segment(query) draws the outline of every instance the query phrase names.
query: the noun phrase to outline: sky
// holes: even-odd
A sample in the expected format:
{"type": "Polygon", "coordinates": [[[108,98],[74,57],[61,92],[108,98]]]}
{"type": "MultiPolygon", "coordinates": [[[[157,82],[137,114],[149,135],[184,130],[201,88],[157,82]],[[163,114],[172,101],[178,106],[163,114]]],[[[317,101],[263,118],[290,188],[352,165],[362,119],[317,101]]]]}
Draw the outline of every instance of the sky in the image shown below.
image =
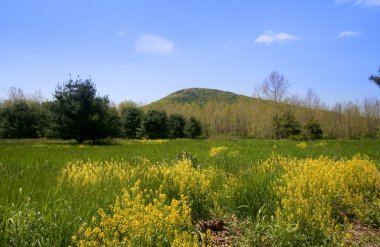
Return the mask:
{"type": "Polygon", "coordinates": [[[39,91],[50,100],[57,85],[77,76],[83,79],[92,78],[100,95],[108,95],[113,102],[118,103],[124,100],[130,100],[140,103],[148,103],[159,99],[177,90],[194,87],[211,88],[252,96],[255,88],[274,70],[286,76],[290,84],[289,93],[303,97],[310,87],[326,103],[361,100],[366,97],[379,97],[380,89],[367,79],[372,74],[377,74],[380,64],[380,0],[269,0],[263,1],[245,0],[127,0],[113,1],[67,0],[38,1],[0,0],[0,97],[5,98],[10,87],[22,88],[27,95],[39,91]]]}

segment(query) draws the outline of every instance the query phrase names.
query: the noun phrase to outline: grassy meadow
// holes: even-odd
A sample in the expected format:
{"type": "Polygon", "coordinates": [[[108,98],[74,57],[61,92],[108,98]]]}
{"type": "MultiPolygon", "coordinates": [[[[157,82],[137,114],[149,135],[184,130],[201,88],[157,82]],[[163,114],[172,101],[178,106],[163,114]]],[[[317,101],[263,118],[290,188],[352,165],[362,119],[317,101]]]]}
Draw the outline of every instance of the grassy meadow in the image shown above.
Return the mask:
{"type": "Polygon", "coordinates": [[[48,140],[0,140],[0,246],[211,246],[215,245],[258,246],[380,246],[380,140],[326,140],[305,142],[266,140],[184,140],[119,140],[103,145],[77,144],[70,141],[48,140]],[[204,231],[199,226],[201,221],[223,219],[226,236],[221,236],[209,229],[204,231]]]}

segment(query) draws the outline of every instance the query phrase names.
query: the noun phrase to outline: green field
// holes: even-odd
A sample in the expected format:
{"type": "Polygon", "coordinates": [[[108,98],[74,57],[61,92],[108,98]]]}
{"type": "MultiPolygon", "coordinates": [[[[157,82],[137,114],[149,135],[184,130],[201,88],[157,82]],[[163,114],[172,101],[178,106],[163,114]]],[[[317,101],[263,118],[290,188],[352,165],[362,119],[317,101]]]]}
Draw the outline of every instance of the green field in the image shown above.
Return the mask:
{"type": "MultiPolygon", "coordinates": [[[[101,226],[98,209],[103,208],[109,216],[117,213],[108,207],[115,204],[116,197],[125,194],[121,189],[127,189],[133,198],[133,193],[129,190],[140,180],[141,193],[145,195],[144,189],[151,189],[167,196],[163,203],[170,204],[174,198],[191,208],[190,222],[177,225],[179,231],[186,232],[186,236],[172,234],[169,227],[165,233],[153,231],[157,236],[146,239],[142,235],[147,234],[147,227],[130,246],[162,245],[170,247],[170,239],[186,239],[190,242],[200,234],[206,239],[208,233],[197,233],[196,223],[203,220],[223,219],[231,230],[231,242],[239,246],[294,246],[301,243],[307,246],[350,244],[356,245],[379,244],[379,240],[380,196],[380,140],[329,140],[304,142],[265,140],[185,140],[141,141],[119,140],[107,145],[81,145],[69,141],[47,140],[0,140],[0,246],[62,246],[87,244],[78,240],[93,240],[92,244],[99,243],[107,244],[94,232],[81,232],[80,227],[85,222],[93,231],[95,226],[101,226]],[[310,179],[306,184],[306,192],[302,194],[307,209],[310,205],[310,214],[303,213],[292,223],[292,209],[287,206],[296,196],[291,189],[292,182],[310,179]],[[332,205],[333,212],[326,211],[332,218],[320,218],[327,224],[319,225],[316,220],[307,216],[319,213],[317,208],[313,208],[314,200],[318,195],[332,205]],[[329,171],[337,171],[329,179],[342,178],[335,185],[329,183],[330,188],[337,188],[325,193],[313,194],[312,186],[324,187],[324,174],[317,175],[324,170],[327,179],[329,171]],[[349,232],[359,224],[368,230],[359,238],[349,232]],[[342,164],[347,164],[347,175],[337,162],[343,159],[342,164]],[[278,189],[280,185],[288,189],[282,192],[278,189]],[[294,163],[298,170],[287,167],[294,163]],[[321,183],[312,183],[314,178],[321,183]],[[330,192],[332,197],[323,197],[330,192]]],[[[166,222],[164,217],[159,223],[153,221],[152,225],[166,222]]],[[[142,206],[150,204],[148,199],[142,206]]],[[[110,238],[123,238],[106,235],[110,238]]]]}

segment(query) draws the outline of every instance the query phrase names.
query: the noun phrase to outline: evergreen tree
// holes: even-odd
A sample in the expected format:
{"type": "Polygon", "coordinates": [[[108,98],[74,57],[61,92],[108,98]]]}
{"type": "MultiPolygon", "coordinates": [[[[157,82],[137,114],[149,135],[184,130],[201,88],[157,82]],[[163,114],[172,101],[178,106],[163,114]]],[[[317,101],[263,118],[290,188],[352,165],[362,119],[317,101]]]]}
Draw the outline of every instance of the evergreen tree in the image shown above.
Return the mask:
{"type": "Polygon", "coordinates": [[[279,139],[287,138],[293,135],[297,135],[301,133],[300,123],[296,120],[296,118],[289,112],[284,113],[284,114],[277,118],[277,117],[274,118],[275,132],[275,136],[278,140],[279,139]]]}
{"type": "Polygon", "coordinates": [[[149,110],[144,117],[142,124],[142,135],[150,139],[168,138],[168,119],[167,115],[165,111],[153,110],[149,110]]]}
{"type": "Polygon", "coordinates": [[[314,119],[311,119],[310,122],[305,125],[304,130],[305,128],[306,137],[313,140],[317,139],[321,139],[323,136],[323,132],[320,126],[319,122],[314,119]]]}
{"type": "Polygon", "coordinates": [[[116,110],[110,108],[108,96],[101,97],[96,95],[96,89],[94,84],[88,79],[83,81],[79,78],[74,81],[71,79],[62,85],[58,85],[55,91],[54,96],[55,100],[53,110],[56,114],[56,116],[58,131],[60,138],[69,139],[73,138],[80,143],[86,140],[92,140],[93,143],[99,139],[110,137],[118,136],[120,131],[120,122],[116,110]]]}
{"type": "Polygon", "coordinates": [[[184,131],[185,131],[186,120],[185,119],[181,114],[171,114],[169,118],[169,122],[170,138],[183,138],[185,135],[184,131]]]}
{"type": "Polygon", "coordinates": [[[40,105],[31,103],[24,100],[17,100],[12,102],[10,101],[4,103],[0,110],[0,138],[37,138],[43,136],[43,131],[45,124],[46,117],[43,113],[40,105]]]}
{"type": "Polygon", "coordinates": [[[126,137],[130,139],[135,139],[137,138],[137,134],[141,126],[141,124],[143,116],[143,111],[136,106],[128,106],[125,110],[123,114],[123,125],[126,137]]]}
{"type": "Polygon", "coordinates": [[[196,118],[192,117],[191,116],[188,122],[186,127],[186,131],[191,138],[193,139],[199,137],[202,133],[202,128],[201,124],[196,118]]]}

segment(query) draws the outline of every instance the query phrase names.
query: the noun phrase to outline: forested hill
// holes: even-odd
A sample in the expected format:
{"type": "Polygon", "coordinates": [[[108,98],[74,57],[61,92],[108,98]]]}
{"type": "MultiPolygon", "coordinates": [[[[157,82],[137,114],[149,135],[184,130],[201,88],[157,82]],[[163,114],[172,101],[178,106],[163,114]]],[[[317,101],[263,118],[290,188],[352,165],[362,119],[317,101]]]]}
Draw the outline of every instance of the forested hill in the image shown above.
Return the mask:
{"type": "Polygon", "coordinates": [[[211,100],[216,101],[221,101],[226,102],[233,103],[239,100],[253,100],[250,97],[233,93],[231,92],[218,90],[214,89],[200,88],[190,88],[186,89],[183,89],[170,94],[167,96],[155,102],[151,103],[151,105],[160,104],[165,104],[169,103],[174,104],[197,104],[202,106],[211,100]]]}
{"type": "Polygon", "coordinates": [[[294,116],[301,130],[312,121],[319,123],[323,131],[324,136],[330,138],[347,138],[375,137],[380,130],[380,120],[377,109],[380,104],[377,100],[367,100],[360,104],[355,104],[351,102],[343,103],[337,103],[334,107],[330,108],[325,106],[318,101],[311,103],[301,98],[295,99],[287,99],[277,104],[274,101],[255,98],[224,91],[214,89],[196,88],[190,88],[177,91],[157,101],[151,103],[142,107],[144,111],[151,109],[164,110],[168,115],[173,114],[181,114],[188,118],[192,116],[200,120],[203,126],[204,133],[208,136],[234,136],[246,138],[269,138],[273,137],[273,120],[275,115],[282,116],[287,112],[294,116]]]}

